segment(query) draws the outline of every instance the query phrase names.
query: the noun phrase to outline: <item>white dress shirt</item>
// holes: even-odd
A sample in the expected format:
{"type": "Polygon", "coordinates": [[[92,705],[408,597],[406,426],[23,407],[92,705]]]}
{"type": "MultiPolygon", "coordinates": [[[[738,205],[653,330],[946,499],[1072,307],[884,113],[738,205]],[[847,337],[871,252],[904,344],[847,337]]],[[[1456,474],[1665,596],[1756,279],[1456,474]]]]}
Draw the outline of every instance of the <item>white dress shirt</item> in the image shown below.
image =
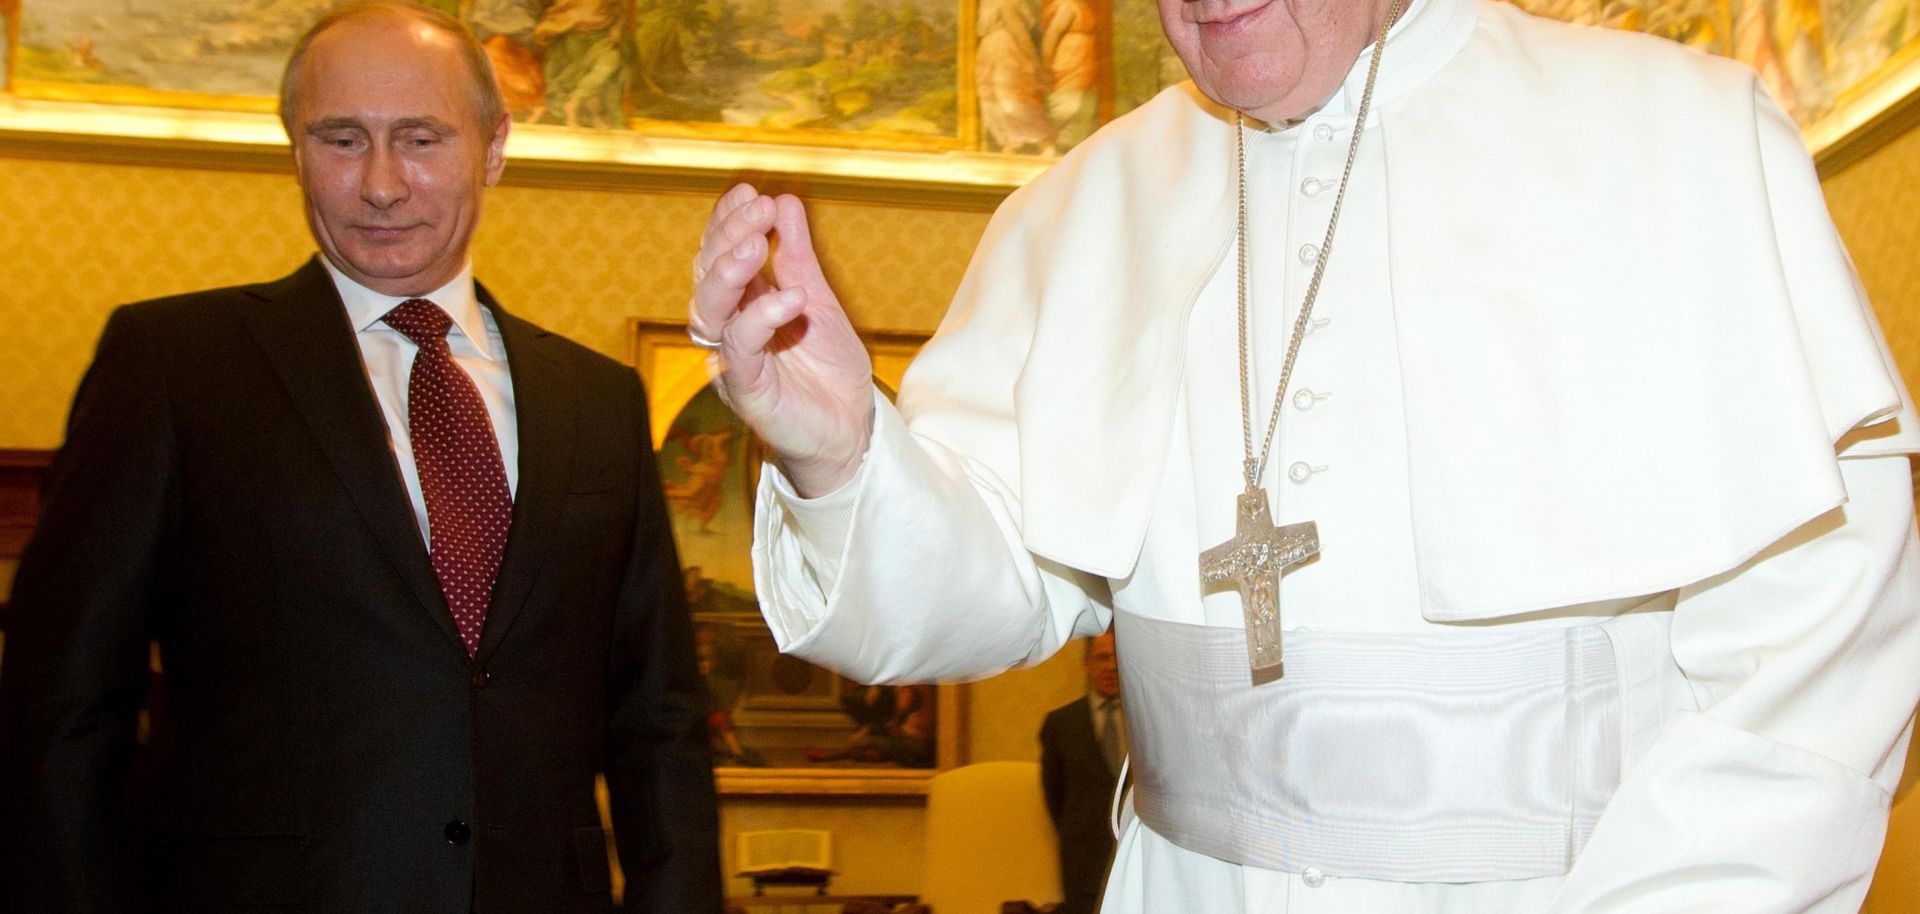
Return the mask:
{"type": "MultiPolygon", "coordinates": [[[[386,421],[390,445],[410,499],[423,542],[431,543],[429,519],[412,448],[408,420],[408,383],[417,345],[381,319],[409,298],[381,294],[355,282],[322,257],[346,308],[367,375],[386,421]]],[[[510,492],[517,491],[518,449],[515,404],[506,349],[493,316],[479,304],[469,263],[452,281],[422,297],[447,311],[453,322],[447,334],[452,359],[473,381],[486,407],[504,466],[510,492]]]]}

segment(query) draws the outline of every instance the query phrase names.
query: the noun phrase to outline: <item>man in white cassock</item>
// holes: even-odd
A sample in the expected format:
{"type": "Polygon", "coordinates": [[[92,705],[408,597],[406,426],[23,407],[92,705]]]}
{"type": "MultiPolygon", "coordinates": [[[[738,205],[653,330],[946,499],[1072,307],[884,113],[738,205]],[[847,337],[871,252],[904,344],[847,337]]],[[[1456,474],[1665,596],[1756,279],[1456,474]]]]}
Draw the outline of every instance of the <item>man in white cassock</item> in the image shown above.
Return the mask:
{"type": "Polygon", "coordinates": [[[760,490],[754,556],[761,606],[783,650],[868,682],[977,677],[1045,659],[1070,638],[1116,629],[1129,716],[1132,780],[1104,912],[1837,912],[1857,910],[1872,875],[1920,693],[1920,573],[1906,455],[1920,448],[1918,422],[1824,207],[1817,179],[1793,126],[1743,67],[1644,36],[1563,26],[1482,0],[1160,0],[1165,29],[1194,78],[1108,126],[1006,202],[991,222],[943,326],[908,373],[896,406],[874,392],[867,359],[817,265],[800,202],[738,186],[719,201],[697,257],[691,332],[713,347],[718,390],[778,455],[760,490]]]}

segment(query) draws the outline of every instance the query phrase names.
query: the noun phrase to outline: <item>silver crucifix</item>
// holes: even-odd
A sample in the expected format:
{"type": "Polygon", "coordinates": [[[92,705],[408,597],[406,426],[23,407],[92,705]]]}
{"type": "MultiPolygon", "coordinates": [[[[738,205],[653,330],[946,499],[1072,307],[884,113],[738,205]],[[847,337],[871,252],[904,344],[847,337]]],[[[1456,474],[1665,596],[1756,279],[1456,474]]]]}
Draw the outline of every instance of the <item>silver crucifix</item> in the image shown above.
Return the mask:
{"type": "Polygon", "coordinates": [[[1200,555],[1200,573],[1205,585],[1235,581],[1242,599],[1250,664],[1256,684],[1279,677],[1281,669],[1280,583],[1283,572],[1320,552],[1316,524],[1311,521],[1276,528],[1272,520],[1265,491],[1250,486],[1237,499],[1235,536],[1200,555]]]}

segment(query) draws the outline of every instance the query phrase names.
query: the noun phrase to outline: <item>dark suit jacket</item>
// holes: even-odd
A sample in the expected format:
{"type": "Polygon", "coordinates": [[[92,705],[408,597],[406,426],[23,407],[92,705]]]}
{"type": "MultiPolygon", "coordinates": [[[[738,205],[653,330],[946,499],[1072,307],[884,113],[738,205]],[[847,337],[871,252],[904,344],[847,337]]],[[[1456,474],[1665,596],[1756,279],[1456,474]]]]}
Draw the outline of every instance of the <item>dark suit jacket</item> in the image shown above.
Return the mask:
{"type": "Polygon", "coordinates": [[[1049,712],[1040,731],[1042,780],[1047,805],[1059,836],[1061,873],[1064,901],[1056,914],[1091,914],[1098,906],[1115,843],[1108,820],[1117,776],[1106,764],[1094,726],[1092,707],[1085,697],[1049,712]]]}
{"type": "Polygon", "coordinates": [[[706,705],[640,386],[632,370],[507,314],[482,290],[506,344],[517,412],[520,472],[509,539],[476,656],[465,655],[431,567],[342,303],[317,259],[284,280],[130,305],[112,315],[80,391],[51,477],[42,525],[19,566],[0,685],[5,763],[6,910],[42,912],[289,906],[316,912],[605,912],[609,877],[593,779],[606,774],[630,909],[679,913],[720,911],[716,808],[704,727],[706,705]],[[152,637],[160,644],[169,739],[145,809],[130,822],[122,798],[152,637]],[[117,879],[139,832],[155,835],[142,868],[157,884],[117,879]]]}

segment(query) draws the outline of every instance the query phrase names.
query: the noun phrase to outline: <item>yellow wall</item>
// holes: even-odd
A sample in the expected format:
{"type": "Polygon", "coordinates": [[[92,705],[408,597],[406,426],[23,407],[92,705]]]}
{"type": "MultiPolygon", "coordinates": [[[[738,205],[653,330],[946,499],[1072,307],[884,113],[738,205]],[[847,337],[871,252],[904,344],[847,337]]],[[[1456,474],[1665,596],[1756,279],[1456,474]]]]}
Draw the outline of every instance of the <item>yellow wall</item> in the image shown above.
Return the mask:
{"type": "MultiPolygon", "coordinates": [[[[281,174],[0,158],[0,324],[10,331],[0,335],[0,447],[43,448],[57,446],[68,401],[108,310],[117,303],[211,286],[269,279],[292,269],[311,251],[291,177],[281,174]]],[[[512,310],[617,358],[625,358],[624,322],[631,317],[678,319],[689,292],[688,264],[709,200],[705,195],[536,188],[511,184],[493,191],[475,249],[476,270],[512,310]]],[[[830,271],[859,324],[874,329],[929,331],[935,326],[986,223],[985,212],[827,201],[813,203],[817,237],[830,271]]],[[[1920,131],[1907,135],[1826,182],[1830,201],[1907,378],[1920,381],[1920,185],[1920,131]]],[[[911,893],[917,890],[923,814],[917,802],[738,799],[727,801],[722,820],[729,836],[738,830],[806,825],[834,831],[841,872],[835,888],[850,892],[911,893]]],[[[1080,692],[1078,651],[1069,651],[1046,665],[973,685],[970,757],[975,761],[1036,758],[1035,736],[1043,713],[1080,692]]],[[[1871,914],[1920,913],[1920,804],[1907,791],[1869,908],[1871,914]]]]}
{"type": "MultiPolygon", "coordinates": [[[[0,335],[0,365],[6,368],[5,407],[0,410],[0,447],[51,448],[59,443],[66,405],[109,309],[119,303],[213,286],[267,280],[288,273],[312,252],[292,175],[77,163],[0,158],[0,315],[11,331],[0,335]]],[[[683,319],[690,290],[689,265],[711,200],[702,195],[531,188],[508,184],[491,192],[474,248],[476,271],[509,309],[617,358],[626,358],[624,323],[630,317],[683,319]]],[[[856,321],[871,329],[932,331],[988,218],[985,212],[828,202],[812,206],[822,254],[856,321]]]]}
{"type": "MultiPolygon", "coordinates": [[[[1920,391],[1920,256],[1920,130],[1912,130],[1824,182],[1830,208],[1850,250],[1910,390],[1920,391]]],[[[1896,803],[1892,828],[1872,892],[1863,911],[1867,914],[1912,914],[1920,911],[1920,802],[1913,787],[1920,770],[1920,753],[1910,754],[1905,782],[1896,803]]]]}

